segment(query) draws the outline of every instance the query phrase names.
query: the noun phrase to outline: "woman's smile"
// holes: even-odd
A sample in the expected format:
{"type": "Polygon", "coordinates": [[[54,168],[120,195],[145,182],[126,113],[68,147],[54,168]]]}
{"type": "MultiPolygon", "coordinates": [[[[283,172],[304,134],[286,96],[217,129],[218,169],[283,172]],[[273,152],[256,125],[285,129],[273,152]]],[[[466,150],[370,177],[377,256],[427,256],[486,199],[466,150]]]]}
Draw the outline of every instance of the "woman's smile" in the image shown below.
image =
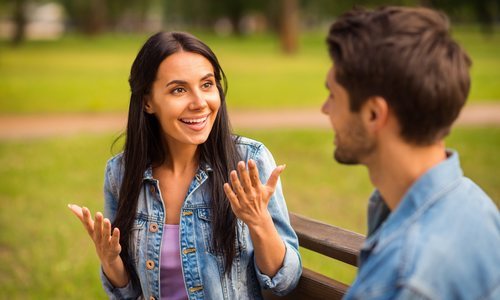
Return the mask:
{"type": "Polygon", "coordinates": [[[200,131],[204,129],[207,123],[207,121],[211,113],[198,117],[186,118],[180,118],[180,121],[188,128],[195,131],[200,131]]]}

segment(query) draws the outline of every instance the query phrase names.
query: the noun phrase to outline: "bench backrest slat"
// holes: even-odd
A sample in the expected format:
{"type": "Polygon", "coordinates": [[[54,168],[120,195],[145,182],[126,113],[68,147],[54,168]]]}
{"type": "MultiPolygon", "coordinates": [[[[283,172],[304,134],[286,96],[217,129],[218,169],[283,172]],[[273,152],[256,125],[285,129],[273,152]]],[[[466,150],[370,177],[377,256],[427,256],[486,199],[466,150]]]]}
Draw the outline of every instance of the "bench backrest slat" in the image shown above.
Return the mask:
{"type": "Polygon", "coordinates": [[[354,266],[357,266],[357,258],[359,254],[359,250],[365,238],[363,235],[334,226],[323,223],[294,213],[290,213],[290,221],[299,238],[299,242],[300,246],[319,253],[354,266]]]}
{"type": "Polygon", "coordinates": [[[302,276],[296,289],[288,295],[281,297],[276,296],[267,291],[264,292],[264,298],[267,300],[313,300],[317,299],[320,300],[341,299],[348,289],[348,286],[342,283],[306,268],[304,268],[302,276]]]}
{"type": "MultiPolygon", "coordinates": [[[[292,226],[298,235],[300,246],[357,267],[357,259],[360,249],[365,238],[363,235],[317,221],[294,213],[290,213],[290,220],[292,226]]],[[[333,299],[341,299],[346,292],[349,286],[345,284],[306,268],[305,267],[297,287],[293,292],[284,297],[279,297],[274,295],[268,291],[264,291],[264,298],[267,300],[289,300],[316,299],[320,300],[333,299]]]]}

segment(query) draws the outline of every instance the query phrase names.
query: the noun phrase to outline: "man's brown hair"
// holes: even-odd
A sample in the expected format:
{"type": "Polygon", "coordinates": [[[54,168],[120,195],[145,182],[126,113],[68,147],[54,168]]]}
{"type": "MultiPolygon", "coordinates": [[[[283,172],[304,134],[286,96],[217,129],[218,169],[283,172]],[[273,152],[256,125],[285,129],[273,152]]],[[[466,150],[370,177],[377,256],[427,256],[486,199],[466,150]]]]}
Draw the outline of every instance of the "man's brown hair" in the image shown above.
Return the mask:
{"type": "Polygon", "coordinates": [[[447,135],[453,122],[457,117],[467,98],[470,87],[469,69],[471,65],[471,61],[465,52],[450,36],[448,19],[444,14],[425,8],[384,7],[373,11],[356,9],[344,14],[331,26],[327,40],[330,55],[334,62],[336,81],[345,88],[349,95],[351,111],[357,112],[370,96],[380,96],[386,99],[390,108],[395,114],[401,127],[401,135],[406,141],[420,145],[431,144],[447,135]]]}

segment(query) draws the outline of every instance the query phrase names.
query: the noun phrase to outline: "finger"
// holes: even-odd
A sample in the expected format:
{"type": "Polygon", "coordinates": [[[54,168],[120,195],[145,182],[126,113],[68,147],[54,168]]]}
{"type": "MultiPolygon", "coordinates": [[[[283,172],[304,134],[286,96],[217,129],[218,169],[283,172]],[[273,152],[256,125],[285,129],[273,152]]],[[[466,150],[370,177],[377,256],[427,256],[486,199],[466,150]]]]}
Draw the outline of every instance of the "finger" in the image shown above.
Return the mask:
{"type": "Polygon", "coordinates": [[[282,165],[277,167],[276,167],[271,174],[266,184],[267,188],[268,187],[273,193],[275,189],[278,182],[279,177],[283,170],[285,169],[286,165],[282,165]]]}
{"type": "Polygon", "coordinates": [[[252,185],[255,189],[260,189],[261,183],[257,166],[254,160],[250,160],[248,161],[249,173],[252,185]]]}
{"type": "Polygon", "coordinates": [[[248,171],[246,167],[245,162],[241,161],[240,161],[237,166],[238,167],[239,175],[243,189],[247,192],[252,188],[252,186],[248,171]]]}
{"type": "Polygon", "coordinates": [[[120,240],[120,233],[118,228],[114,228],[110,241],[110,246],[113,251],[117,251],[115,252],[119,255],[121,251],[121,246],[119,242],[120,240]]]}
{"type": "Polygon", "coordinates": [[[243,188],[238,178],[237,172],[233,170],[232,172],[231,170],[230,176],[232,188],[235,194],[242,199],[245,195],[244,189],[243,188]]]}
{"type": "Polygon", "coordinates": [[[94,222],[92,219],[91,214],[89,209],[85,207],[82,207],[83,221],[83,223],[85,227],[87,230],[88,234],[92,236],[94,232],[94,222]]]}
{"type": "Polygon", "coordinates": [[[223,187],[226,195],[227,196],[232,208],[233,208],[233,212],[235,210],[239,210],[240,207],[239,202],[239,201],[236,195],[233,191],[228,183],[225,183],[223,187]]]}
{"type": "Polygon", "coordinates": [[[94,234],[96,241],[96,242],[100,242],[102,238],[103,226],[103,217],[101,213],[99,212],[97,212],[95,216],[94,230],[95,234],[94,234]]]}
{"type": "Polygon", "coordinates": [[[73,204],[68,204],[68,207],[75,216],[82,222],[83,222],[83,215],[82,208],[80,206],[73,204]]]}
{"type": "Polygon", "coordinates": [[[113,230],[110,242],[110,244],[113,248],[117,248],[115,247],[119,246],[120,236],[120,232],[118,228],[116,226],[113,230]]]}
{"type": "Polygon", "coordinates": [[[103,224],[103,228],[102,237],[103,241],[108,242],[109,242],[111,235],[111,224],[109,219],[105,218],[104,217],[103,224]]]}

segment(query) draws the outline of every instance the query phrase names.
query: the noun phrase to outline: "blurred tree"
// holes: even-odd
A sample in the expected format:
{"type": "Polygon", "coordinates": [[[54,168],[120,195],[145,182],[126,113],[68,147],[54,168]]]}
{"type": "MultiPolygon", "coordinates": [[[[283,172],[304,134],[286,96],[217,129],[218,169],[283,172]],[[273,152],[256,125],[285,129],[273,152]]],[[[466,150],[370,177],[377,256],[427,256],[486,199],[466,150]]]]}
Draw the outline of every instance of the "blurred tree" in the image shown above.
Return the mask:
{"type": "Polygon", "coordinates": [[[98,34],[110,30],[116,30],[121,29],[137,31],[142,31],[146,22],[147,14],[153,0],[59,0],[65,8],[70,20],[70,24],[78,31],[88,34],[98,34]]]}
{"type": "MultiPolygon", "coordinates": [[[[241,35],[242,32],[240,24],[241,21],[247,8],[247,4],[252,1],[236,0],[233,1],[228,0],[224,1],[220,1],[220,7],[217,12],[213,10],[218,8],[213,6],[212,12],[213,16],[218,18],[226,15],[229,19],[232,26],[233,30],[237,35],[241,35]]],[[[214,2],[216,1],[211,1],[214,2]]]]}
{"type": "Polygon", "coordinates": [[[62,4],[65,8],[70,20],[70,24],[73,25],[76,30],[90,35],[101,33],[107,29],[108,11],[108,5],[107,1],[99,0],[60,0],[62,4]]]}
{"type": "Polygon", "coordinates": [[[12,39],[12,43],[15,45],[19,45],[25,38],[25,30],[27,21],[26,12],[26,0],[14,0],[13,18],[14,24],[14,33],[12,39]]]}
{"type": "Polygon", "coordinates": [[[261,0],[252,1],[236,0],[163,0],[165,21],[168,26],[192,27],[202,29],[212,28],[217,21],[222,18],[228,18],[233,32],[238,35],[242,34],[241,20],[250,10],[261,11],[266,11],[267,1],[261,0]]]}
{"type": "Polygon", "coordinates": [[[299,4],[297,0],[281,0],[280,3],[281,4],[280,11],[280,38],[282,50],[287,54],[292,54],[296,52],[298,48],[299,24],[299,4]]]}
{"type": "Polygon", "coordinates": [[[444,10],[452,17],[460,17],[470,21],[476,21],[480,23],[484,33],[489,33],[493,32],[495,21],[500,17],[500,0],[477,0],[473,1],[463,0],[422,0],[421,4],[438,8],[444,10]]]}

